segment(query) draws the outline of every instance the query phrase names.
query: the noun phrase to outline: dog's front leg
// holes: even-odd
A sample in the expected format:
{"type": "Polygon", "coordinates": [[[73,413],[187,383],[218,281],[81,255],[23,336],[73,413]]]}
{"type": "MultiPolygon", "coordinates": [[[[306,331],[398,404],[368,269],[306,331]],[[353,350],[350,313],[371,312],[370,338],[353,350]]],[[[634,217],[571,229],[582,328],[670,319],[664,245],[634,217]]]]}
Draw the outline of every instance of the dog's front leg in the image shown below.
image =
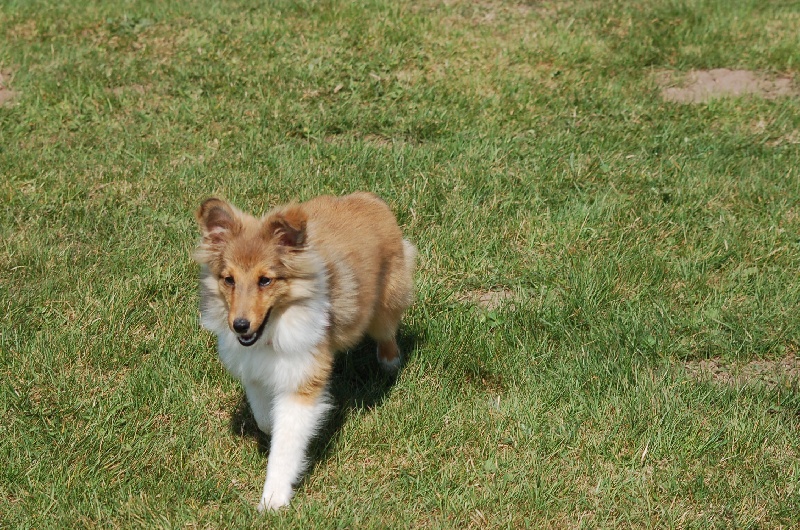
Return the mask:
{"type": "Polygon", "coordinates": [[[261,512],[266,509],[275,510],[289,504],[293,494],[293,486],[300,478],[306,466],[306,452],[310,442],[323,420],[326,412],[332,407],[328,401],[326,392],[322,391],[313,397],[306,394],[294,393],[275,396],[272,412],[272,438],[263,493],[257,508],[261,512]]]}
{"type": "Polygon", "coordinates": [[[255,381],[243,381],[243,384],[248,402],[259,429],[266,434],[271,434],[271,398],[270,391],[263,385],[255,381]]]}

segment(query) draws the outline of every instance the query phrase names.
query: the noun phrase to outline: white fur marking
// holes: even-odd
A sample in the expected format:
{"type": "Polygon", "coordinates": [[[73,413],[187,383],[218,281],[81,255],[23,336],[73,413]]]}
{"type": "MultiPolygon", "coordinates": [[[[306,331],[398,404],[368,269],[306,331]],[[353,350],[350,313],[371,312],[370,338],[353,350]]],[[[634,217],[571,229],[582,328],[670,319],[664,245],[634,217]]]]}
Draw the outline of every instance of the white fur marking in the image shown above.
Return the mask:
{"type": "Polygon", "coordinates": [[[258,507],[260,512],[266,509],[275,510],[289,504],[293,494],[293,485],[300,477],[306,466],[306,451],[310,442],[331,406],[327,400],[327,396],[323,395],[311,405],[296,401],[292,395],[280,395],[276,397],[272,411],[273,432],[264,488],[258,507]]]}
{"type": "Polygon", "coordinates": [[[377,355],[378,360],[380,365],[382,369],[388,373],[392,374],[396,373],[399,369],[402,363],[402,359],[401,355],[397,355],[394,359],[390,360],[385,359],[379,355],[377,355]]]}

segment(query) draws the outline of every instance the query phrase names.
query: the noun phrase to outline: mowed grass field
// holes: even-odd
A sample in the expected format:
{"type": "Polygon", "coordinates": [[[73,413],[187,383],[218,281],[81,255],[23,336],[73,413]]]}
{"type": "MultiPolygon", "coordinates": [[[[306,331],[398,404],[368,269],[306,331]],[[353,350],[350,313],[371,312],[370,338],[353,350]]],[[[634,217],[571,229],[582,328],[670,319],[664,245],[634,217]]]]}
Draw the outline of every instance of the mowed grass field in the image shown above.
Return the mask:
{"type": "Polygon", "coordinates": [[[800,526],[800,399],[797,376],[800,307],[800,5],[790,1],[688,0],[524,2],[447,0],[89,1],[8,0],[0,9],[0,185],[0,528],[248,528],[786,528],[800,526]],[[213,336],[199,328],[194,210],[207,195],[220,194],[246,210],[263,213],[275,204],[356,190],[370,190],[384,197],[419,250],[417,298],[400,331],[407,364],[395,380],[380,374],[369,342],[341,357],[332,388],[337,410],[313,448],[310,469],[288,510],[257,515],[269,440],[257,434],[240,387],[218,364],[213,336]],[[689,104],[665,101],[658,80],[716,68],[747,69],[766,81],[789,78],[794,89],[777,97],[745,94],[689,104]]]}

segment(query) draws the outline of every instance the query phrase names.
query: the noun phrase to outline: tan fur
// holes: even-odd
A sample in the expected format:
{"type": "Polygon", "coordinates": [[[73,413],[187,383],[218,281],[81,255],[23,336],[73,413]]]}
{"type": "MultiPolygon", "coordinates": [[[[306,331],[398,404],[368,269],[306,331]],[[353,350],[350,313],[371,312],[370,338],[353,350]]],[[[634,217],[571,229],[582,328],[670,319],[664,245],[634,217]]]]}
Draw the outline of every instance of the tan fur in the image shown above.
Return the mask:
{"type": "Polygon", "coordinates": [[[331,284],[339,288],[340,292],[332,290],[332,308],[331,345],[334,350],[350,347],[360,340],[368,330],[378,340],[394,335],[401,315],[410,302],[412,293],[411,272],[406,270],[402,234],[391,212],[382,200],[370,193],[358,193],[338,198],[326,196],[307,202],[303,206],[309,217],[309,230],[312,234],[314,247],[319,251],[330,272],[331,284]]]}
{"type": "Polygon", "coordinates": [[[268,226],[253,217],[243,213],[217,199],[208,199],[201,207],[197,214],[198,220],[206,228],[200,254],[208,257],[206,263],[212,272],[219,280],[219,290],[228,309],[228,324],[233,329],[233,319],[240,317],[248,319],[252,324],[252,328],[257,329],[269,310],[276,305],[290,303],[287,268],[281,258],[282,252],[268,226]],[[260,277],[270,278],[274,283],[266,289],[259,289],[258,282],[260,277]],[[216,227],[229,227],[231,233],[221,237],[216,227]],[[235,278],[235,286],[228,286],[225,281],[226,276],[235,278]]]}
{"type": "Polygon", "coordinates": [[[319,346],[318,365],[308,380],[297,389],[298,398],[316,397],[325,388],[332,369],[333,357],[331,353],[351,347],[368,334],[378,342],[379,359],[389,363],[400,359],[395,337],[401,316],[413,299],[414,246],[404,241],[393,214],[386,204],[374,194],[361,192],[342,197],[322,196],[303,203],[277,207],[259,220],[218,199],[208,199],[195,214],[203,232],[203,239],[196,255],[197,260],[207,266],[210,274],[217,278],[220,295],[224,300],[228,313],[228,325],[233,329],[235,319],[242,318],[250,322],[250,330],[258,330],[266,316],[279,312],[306,296],[315,295],[307,292],[309,281],[323,267],[328,283],[326,295],[330,303],[330,322],[325,343],[319,346]],[[259,286],[259,278],[271,279],[270,286],[259,286]],[[225,278],[233,278],[235,285],[227,284],[225,278]]]}
{"type": "Polygon", "coordinates": [[[298,401],[306,403],[312,403],[316,401],[325,390],[333,370],[334,356],[327,344],[322,344],[318,349],[315,356],[317,360],[313,370],[306,380],[295,392],[295,396],[298,401]]]}

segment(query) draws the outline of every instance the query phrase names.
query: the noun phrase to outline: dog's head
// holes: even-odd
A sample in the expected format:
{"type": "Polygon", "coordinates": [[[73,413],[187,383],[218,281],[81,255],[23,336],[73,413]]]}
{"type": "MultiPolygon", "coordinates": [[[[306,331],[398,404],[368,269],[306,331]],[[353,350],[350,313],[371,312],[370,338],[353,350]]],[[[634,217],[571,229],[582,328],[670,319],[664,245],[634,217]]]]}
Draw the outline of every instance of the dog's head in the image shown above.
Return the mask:
{"type": "Polygon", "coordinates": [[[203,235],[194,258],[204,266],[209,277],[204,282],[205,288],[214,291],[227,308],[227,324],[242,345],[250,346],[259,339],[273,310],[279,310],[301,296],[293,282],[313,274],[304,258],[306,251],[306,215],[298,205],[291,205],[274,211],[260,219],[244,213],[223,200],[211,198],[202,203],[195,215],[203,235]]]}

